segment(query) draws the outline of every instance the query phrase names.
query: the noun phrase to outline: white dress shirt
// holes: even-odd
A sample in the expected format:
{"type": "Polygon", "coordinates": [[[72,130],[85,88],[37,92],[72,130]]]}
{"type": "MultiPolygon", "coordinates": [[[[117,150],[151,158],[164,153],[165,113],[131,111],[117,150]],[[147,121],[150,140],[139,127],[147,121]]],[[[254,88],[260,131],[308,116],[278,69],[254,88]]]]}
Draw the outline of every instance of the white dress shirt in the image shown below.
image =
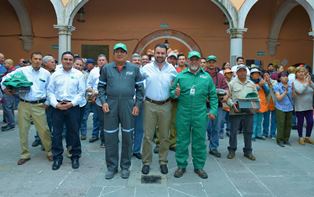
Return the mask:
{"type": "Polygon", "coordinates": [[[99,79],[100,73],[100,69],[97,65],[97,67],[95,67],[91,70],[87,79],[87,88],[91,88],[96,92],[98,92],[97,86],[98,86],[99,79]]]}
{"type": "Polygon", "coordinates": [[[86,88],[84,80],[84,76],[83,73],[78,70],[74,68],[68,71],[66,71],[62,68],[57,70],[51,75],[51,78],[48,87],[48,97],[51,105],[56,108],[58,101],[70,101],[74,105],[72,106],[80,105],[84,98],[86,88]]]}
{"type": "Polygon", "coordinates": [[[159,101],[163,101],[167,100],[170,96],[170,87],[172,82],[175,78],[177,74],[176,69],[171,65],[165,62],[161,70],[159,68],[155,61],[145,65],[142,69],[142,74],[145,79],[145,86],[146,84],[145,93],[145,97],[146,97],[153,100],[159,101]]]}
{"type": "Polygon", "coordinates": [[[32,66],[27,66],[25,67],[21,67],[3,77],[1,84],[1,86],[3,90],[6,88],[3,84],[6,78],[10,78],[13,75],[18,72],[22,72],[24,74],[28,81],[32,82],[34,84],[30,87],[30,91],[29,91],[25,93],[20,93],[19,96],[22,99],[28,101],[37,101],[42,99],[46,99],[47,95],[47,88],[49,81],[50,77],[50,73],[45,69],[41,67],[38,71],[34,70],[32,66]]]}

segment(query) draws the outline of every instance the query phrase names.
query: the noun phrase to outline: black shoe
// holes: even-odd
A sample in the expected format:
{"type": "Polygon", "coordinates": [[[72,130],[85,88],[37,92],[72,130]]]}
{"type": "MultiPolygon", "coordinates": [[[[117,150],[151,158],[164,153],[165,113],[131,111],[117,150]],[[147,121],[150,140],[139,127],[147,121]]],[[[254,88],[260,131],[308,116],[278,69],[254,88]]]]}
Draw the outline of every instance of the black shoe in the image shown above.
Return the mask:
{"type": "Polygon", "coordinates": [[[291,143],[288,141],[282,142],[286,145],[291,146],[291,143]]]}
{"type": "Polygon", "coordinates": [[[133,153],[133,156],[140,160],[142,159],[142,157],[141,153],[133,153]]]}
{"type": "Polygon", "coordinates": [[[296,125],[292,125],[291,129],[293,130],[297,130],[297,126],[296,125]]]}
{"type": "Polygon", "coordinates": [[[175,171],[174,176],[174,177],[179,178],[181,178],[185,172],[187,170],[184,168],[179,168],[175,171]]]}
{"type": "Polygon", "coordinates": [[[62,164],[62,160],[54,160],[52,167],[52,170],[58,170],[62,164]]]}
{"type": "Polygon", "coordinates": [[[283,142],[281,141],[276,143],[278,144],[277,145],[281,147],[285,147],[283,142]]]}
{"type": "Polygon", "coordinates": [[[244,154],[244,157],[248,158],[250,160],[255,161],[256,159],[256,157],[251,153],[247,153],[249,154],[244,154]]]}
{"type": "Polygon", "coordinates": [[[266,140],[267,139],[263,136],[257,136],[256,139],[262,140],[266,140]]]}
{"type": "Polygon", "coordinates": [[[6,126],[1,127],[2,132],[8,131],[15,128],[15,126],[6,125],[6,126]]]}
{"type": "Polygon", "coordinates": [[[84,135],[81,135],[81,140],[86,140],[88,138],[84,135]]]}
{"type": "Polygon", "coordinates": [[[159,146],[156,145],[153,151],[154,151],[155,154],[158,154],[159,152],[159,146]]]}
{"type": "Polygon", "coordinates": [[[203,179],[207,179],[208,177],[207,173],[202,169],[194,169],[194,171],[199,177],[203,179]]]}
{"type": "Polygon", "coordinates": [[[142,173],[146,175],[147,174],[148,174],[150,170],[150,166],[148,165],[143,165],[142,169],[142,173]]]}
{"type": "Polygon", "coordinates": [[[161,166],[160,164],[160,170],[162,174],[167,174],[168,172],[168,168],[166,164],[162,164],[161,166]]]}
{"type": "Polygon", "coordinates": [[[221,157],[221,153],[217,152],[219,151],[215,149],[211,150],[210,149],[209,154],[210,154],[218,158],[220,158],[221,157]]]}
{"type": "Polygon", "coordinates": [[[39,139],[34,139],[36,140],[32,143],[32,147],[36,147],[40,145],[41,145],[41,140],[39,139]]]}
{"type": "Polygon", "coordinates": [[[176,152],[176,148],[177,147],[173,146],[168,149],[171,151],[176,152]]]}
{"type": "Polygon", "coordinates": [[[90,141],[88,142],[92,143],[98,140],[99,138],[94,136],[88,140],[90,141]]]}
{"type": "Polygon", "coordinates": [[[233,159],[235,156],[235,152],[233,151],[229,151],[228,155],[227,156],[228,159],[233,159]]]}
{"type": "Polygon", "coordinates": [[[103,140],[100,145],[100,148],[105,148],[105,142],[103,140]]]}
{"type": "Polygon", "coordinates": [[[78,169],[79,167],[79,159],[77,158],[73,158],[72,161],[72,168],[74,169],[78,169]]]}

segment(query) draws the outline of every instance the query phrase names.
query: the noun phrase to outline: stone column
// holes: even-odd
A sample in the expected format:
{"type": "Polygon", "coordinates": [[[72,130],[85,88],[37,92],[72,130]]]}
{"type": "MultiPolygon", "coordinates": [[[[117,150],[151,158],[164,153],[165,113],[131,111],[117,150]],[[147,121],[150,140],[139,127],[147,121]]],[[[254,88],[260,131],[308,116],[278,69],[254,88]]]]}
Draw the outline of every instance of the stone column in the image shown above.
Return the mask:
{"type": "Polygon", "coordinates": [[[313,45],[312,56],[312,74],[314,74],[314,31],[310,32],[309,33],[309,37],[310,35],[313,41],[313,45]]]}
{"type": "Polygon", "coordinates": [[[242,56],[243,48],[242,49],[243,41],[243,33],[247,31],[247,28],[239,29],[241,28],[232,28],[227,30],[227,31],[230,35],[230,63],[231,65],[235,65],[237,57],[242,56]]]}
{"type": "Polygon", "coordinates": [[[71,51],[71,37],[72,33],[71,32],[75,30],[75,27],[67,25],[54,25],[54,28],[58,29],[59,41],[58,59],[59,62],[61,62],[61,56],[63,52],[67,51],[71,51]]]}

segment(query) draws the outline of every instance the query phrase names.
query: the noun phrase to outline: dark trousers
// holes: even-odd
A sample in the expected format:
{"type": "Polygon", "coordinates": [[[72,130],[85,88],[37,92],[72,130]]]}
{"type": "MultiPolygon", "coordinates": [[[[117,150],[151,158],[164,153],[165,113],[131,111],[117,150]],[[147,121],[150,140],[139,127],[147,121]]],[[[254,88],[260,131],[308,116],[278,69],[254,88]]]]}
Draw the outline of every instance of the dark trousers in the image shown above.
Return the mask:
{"type": "Polygon", "coordinates": [[[129,169],[131,163],[132,149],[133,141],[132,136],[133,138],[134,124],[134,117],[132,114],[132,109],[134,105],[133,98],[127,99],[120,99],[109,99],[107,100],[110,110],[108,113],[104,113],[104,117],[105,145],[106,146],[105,151],[105,155],[107,167],[109,171],[118,171],[119,153],[119,123],[121,123],[122,137],[122,147],[120,159],[120,169],[129,169]]]}
{"type": "Polygon", "coordinates": [[[15,99],[15,98],[16,97],[5,94],[3,96],[3,114],[5,118],[6,122],[9,126],[15,126],[15,118],[14,111],[15,103],[14,105],[15,99]]]}
{"type": "Polygon", "coordinates": [[[291,129],[292,112],[284,112],[280,110],[276,109],[277,130],[277,143],[282,142],[288,142],[290,137],[291,129]]]}
{"type": "Polygon", "coordinates": [[[100,138],[103,142],[104,140],[104,113],[102,109],[102,107],[97,105],[97,115],[99,127],[100,134],[100,138]]]}
{"type": "Polygon", "coordinates": [[[72,158],[79,158],[81,154],[81,146],[79,137],[80,111],[79,107],[78,106],[65,110],[53,109],[53,128],[52,147],[52,151],[54,160],[62,160],[63,158],[62,153],[63,155],[62,133],[64,129],[64,124],[66,128],[67,143],[67,146],[71,146],[70,153],[71,155],[72,153],[72,158]]]}
{"type": "Polygon", "coordinates": [[[240,124],[242,124],[243,133],[244,139],[244,146],[243,150],[244,154],[248,154],[252,152],[252,139],[253,119],[253,114],[249,114],[247,115],[230,115],[230,129],[229,145],[228,150],[231,151],[235,152],[237,149],[237,135],[240,124]]]}
{"type": "Polygon", "coordinates": [[[313,126],[313,110],[308,110],[306,111],[298,111],[296,112],[297,122],[297,128],[299,137],[302,137],[303,135],[303,131],[304,117],[306,120],[306,137],[310,137],[311,135],[312,130],[313,126]]]}

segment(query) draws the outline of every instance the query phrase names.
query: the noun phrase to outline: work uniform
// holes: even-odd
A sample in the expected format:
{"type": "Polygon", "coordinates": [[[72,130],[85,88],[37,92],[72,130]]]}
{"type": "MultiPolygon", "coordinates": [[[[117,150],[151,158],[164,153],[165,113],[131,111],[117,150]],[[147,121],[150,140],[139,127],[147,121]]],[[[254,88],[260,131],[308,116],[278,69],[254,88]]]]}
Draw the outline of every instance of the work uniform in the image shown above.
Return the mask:
{"type": "Polygon", "coordinates": [[[119,71],[115,61],[103,67],[100,76],[98,86],[99,98],[102,104],[107,103],[110,111],[104,114],[104,132],[105,130],[106,157],[107,169],[110,171],[117,171],[119,158],[118,138],[119,124],[121,122],[122,136],[122,146],[120,168],[128,170],[131,164],[132,147],[133,143],[134,117],[132,114],[132,110],[135,105],[140,108],[143,100],[144,92],[143,80],[139,68],[131,63],[126,62],[121,71],[119,71]],[[136,98],[134,102],[134,94],[136,98]]]}
{"type": "Polygon", "coordinates": [[[178,98],[178,105],[176,117],[177,139],[176,144],[176,161],[179,168],[186,168],[189,154],[188,148],[190,143],[191,136],[192,134],[192,150],[193,164],[195,169],[203,169],[206,159],[206,146],[205,142],[206,138],[206,128],[208,120],[206,101],[209,99],[210,105],[209,113],[217,116],[218,100],[215,86],[210,75],[201,68],[197,73],[193,74],[188,68],[177,75],[170,90],[172,98],[178,98]],[[179,85],[181,90],[179,97],[176,97],[175,93],[177,85],[179,85]]]}

